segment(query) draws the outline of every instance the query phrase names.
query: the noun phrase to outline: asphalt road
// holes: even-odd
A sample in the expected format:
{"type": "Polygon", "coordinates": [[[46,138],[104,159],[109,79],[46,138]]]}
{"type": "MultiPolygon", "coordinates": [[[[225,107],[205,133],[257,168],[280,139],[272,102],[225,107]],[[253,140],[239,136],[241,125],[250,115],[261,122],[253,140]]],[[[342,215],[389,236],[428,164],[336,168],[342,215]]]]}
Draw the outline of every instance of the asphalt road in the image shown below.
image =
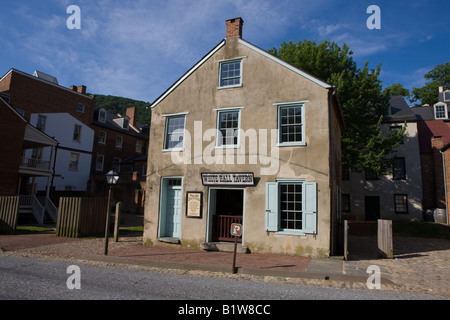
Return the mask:
{"type": "MultiPolygon", "coordinates": [[[[224,300],[254,301],[260,304],[264,301],[273,300],[289,301],[298,300],[353,300],[357,299],[370,300],[374,299],[393,300],[429,299],[430,297],[387,293],[371,290],[363,291],[278,284],[196,276],[154,272],[108,266],[109,267],[86,264],[79,264],[73,269],[69,268],[73,263],[11,256],[0,256],[0,300],[147,300],[177,300],[177,305],[186,306],[185,301],[193,300],[202,301],[224,300]]],[[[294,303],[291,308],[296,308],[294,303]]]]}

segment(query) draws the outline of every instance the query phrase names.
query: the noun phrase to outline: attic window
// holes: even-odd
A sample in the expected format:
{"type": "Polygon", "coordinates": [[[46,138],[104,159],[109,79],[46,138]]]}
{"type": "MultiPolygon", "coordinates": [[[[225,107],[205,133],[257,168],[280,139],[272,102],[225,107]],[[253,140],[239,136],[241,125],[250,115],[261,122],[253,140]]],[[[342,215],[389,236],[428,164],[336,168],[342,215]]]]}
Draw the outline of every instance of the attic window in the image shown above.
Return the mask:
{"type": "Polygon", "coordinates": [[[444,92],[444,101],[450,101],[450,90],[448,90],[444,92]]]}
{"type": "Polygon", "coordinates": [[[129,123],[129,119],[127,118],[123,118],[123,129],[128,129],[129,123]]]}
{"type": "Polygon", "coordinates": [[[104,110],[100,110],[98,114],[98,120],[99,122],[104,123],[106,122],[106,111],[104,110]]]}
{"type": "Polygon", "coordinates": [[[237,87],[242,85],[242,59],[238,59],[236,60],[224,61],[220,63],[220,75],[219,88],[224,88],[237,87]]]}
{"type": "Polygon", "coordinates": [[[436,120],[441,119],[448,119],[448,115],[447,106],[445,103],[438,103],[434,105],[434,112],[435,118],[436,120]]]}

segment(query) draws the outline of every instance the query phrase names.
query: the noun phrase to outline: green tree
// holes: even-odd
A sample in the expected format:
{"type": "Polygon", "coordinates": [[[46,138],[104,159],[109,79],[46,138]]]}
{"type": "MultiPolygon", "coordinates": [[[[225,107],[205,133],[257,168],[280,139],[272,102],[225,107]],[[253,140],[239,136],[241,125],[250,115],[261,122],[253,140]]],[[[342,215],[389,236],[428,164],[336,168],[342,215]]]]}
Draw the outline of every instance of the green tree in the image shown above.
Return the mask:
{"type": "Polygon", "coordinates": [[[408,89],[404,88],[402,84],[398,83],[395,83],[388,87],[387,87],[383,90],[383,94],[389,97],[395,96],[396,95],[400,95],[404,97],[405,98],[409,98],[410,96],[410,92],[408,89]]]}
{"type": "Polygon", "coordinates": [[[440,85],[447,89],[450,88],[450,64],[448,61],[447,63],[438,65],[428,72],[424,77],[427,81],[424,86],[419,88],[413,88],[412,93],[412,101],[418,101],[420,100],[422,104],[426,104],[433,105],[438,102],[438,92],[440,85]]]}
{"type": "Polygon", "coordinates": [[[380,129],[383,116],[387,115],[389,104],[389,97],[383,94],[381,81],[379,77],[381,65],[374,69],[369,69],[367,61],[362,69],[358,67],[352,57],[353,53],[345,43],[341,48],[334,42],[325,41],[318,44],[314,41],[305,40],[296,42],[283,42],[278,50],[275,48],[267,50],[272,54],[300,69],[315,76],[320,79],[333,85],[337,90],[346,127],[342,134],[342,161],[344,167],[354,170],[367,170],[381,174],[386,172],[391,167],[395,154],[394,150],[399,144],[400,139],[405,131],[391,132],[388,137],[382,137],[380,129]]]}

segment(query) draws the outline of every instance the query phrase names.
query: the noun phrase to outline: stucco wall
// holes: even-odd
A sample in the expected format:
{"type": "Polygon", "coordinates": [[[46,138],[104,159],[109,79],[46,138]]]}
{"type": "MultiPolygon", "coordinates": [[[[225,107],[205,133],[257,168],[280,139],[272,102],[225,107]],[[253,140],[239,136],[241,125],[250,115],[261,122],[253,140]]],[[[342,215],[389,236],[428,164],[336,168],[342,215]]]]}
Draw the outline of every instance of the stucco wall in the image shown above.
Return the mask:
{"type": "Polygon", "coordinates": [[[262,55],[238,43],[238,38],[227,39],[227,44],[216,53],[152,110],[152,120],[150,136],[145,217],[144,239],[157,243],[160,202],[160,186],[162,177],[177,176],[183,177],[183,196],[181,228],[181,242],[193,246],[209,240],[207,231],[210,220],[208,213],[208,187],[202,186],[201,172],[253,172],[257,183],[255,187],[245,187],[244,230],[243,244],[249,247],[252,252],[265,252],[322,256],[330,255],[330,206],[329,109],[328,90],[268,59],[262,55]],[[282,178],[295,178],[318,183],[318,208],[317,235],[293,236],[276,234],[265,230],[265,182],[273,182],[282,178]],[[272,104],[304,101],[306,146],[286,147],[276,147],[276,140],[277,118],[277,106],[272,104]],[[242,137],[239,149],[215,149],[215,135],[203,137],[208,129],[216,129],[218,108],[241,107],[241,129],[248,133],[252,130],[259,133],[255,155],[255,141],[250,142],[242,137]],[[163,152],[166,115],[186,112],[184,153],[163,152]],[[231,89],[218,89],[219,61],[243,56],[243,86],[231,89]],[[185,195],[186,191],[203,191],[203,210],[202,219],[190,219],[185,216],[185,195]],[[214,155],[225,151],[244,156],[242,163],[237,163],[237,157],[232,164],[226,158],[221,165],[203,155],[214,155]],[[269,145],[267,149],[259,146],[262,136],[267,137],[269,145]],[[178,155],[182,161],[176,165],[178,155]]]}

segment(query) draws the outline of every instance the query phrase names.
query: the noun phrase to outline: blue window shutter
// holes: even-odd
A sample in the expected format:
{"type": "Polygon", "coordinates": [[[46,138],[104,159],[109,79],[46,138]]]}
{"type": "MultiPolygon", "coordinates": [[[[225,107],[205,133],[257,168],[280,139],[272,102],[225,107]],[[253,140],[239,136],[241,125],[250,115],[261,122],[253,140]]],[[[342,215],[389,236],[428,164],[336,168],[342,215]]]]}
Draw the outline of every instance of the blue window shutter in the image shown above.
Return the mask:
{"type": "Polygon", "coordinates": [[[278,184],[275,182],[267,182],[266,185],[266,212],[265,219],[266,231],[278,231],[278,184]]]}
{"type": "Polygon", "coordinates": [[[303,230],[306,233],[313,234],[317,234],[317,183],[313,182],[305,182],[304,185],[303,199],[304,207],[303,219],[304,223],[303,230]]]}

